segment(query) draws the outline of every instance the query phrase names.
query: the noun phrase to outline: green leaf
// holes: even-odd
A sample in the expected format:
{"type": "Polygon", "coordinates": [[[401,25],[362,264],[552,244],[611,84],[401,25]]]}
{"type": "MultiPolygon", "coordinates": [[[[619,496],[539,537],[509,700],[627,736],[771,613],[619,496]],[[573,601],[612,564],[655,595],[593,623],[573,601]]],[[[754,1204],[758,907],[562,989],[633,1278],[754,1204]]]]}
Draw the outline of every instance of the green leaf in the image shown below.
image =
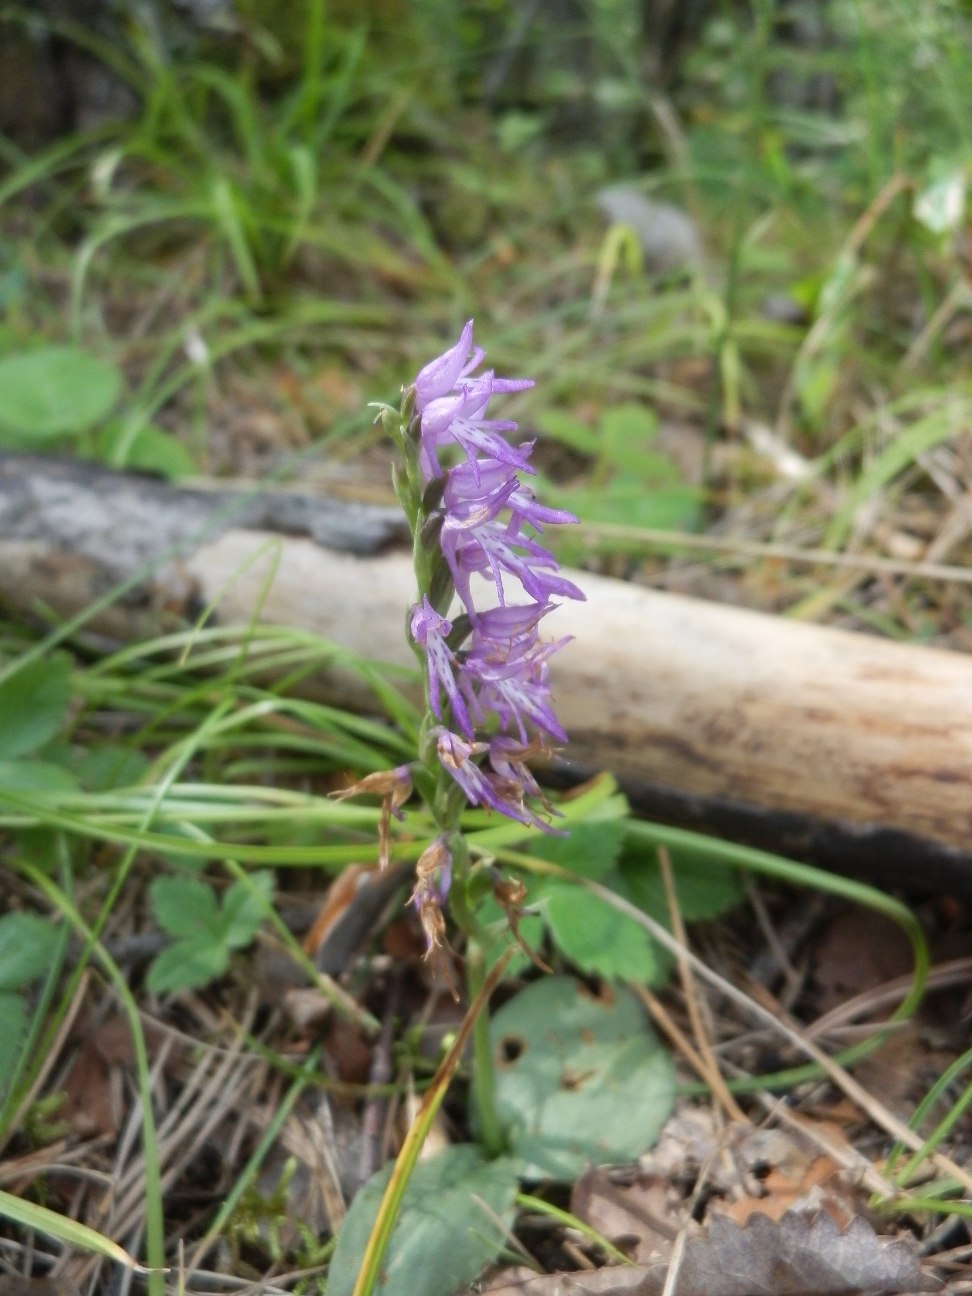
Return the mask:
{"type": "Polygon", "coordinates": [[[585,424],[559,411],[549,409],[538,420],[538,426],[545,437],[556,441],[570,449],[593,457],[598,454],[600,446],[598,435],[585,424]]]}
{"type": "Polygon", "coordinates": [[[140,1273],[147,1272],[122,1247],[89,1226],[72,1220],[46,1207],[23,1199],[0,1189],[0,1216],[12,1221],[29,1230],[40,1232],[65,1244],[70,1248],[83,1249],[106,1257],[140,1273]]]}
{"type": "MultiPolygon", "coordinates": [[[[148,423],[140,427],[122,460],[124,466],[156,474],[169,480],[177,480],[195,475],[197,468],[195,461],[186,446],[171,433],[156,425],[148,423]]],[[[116,464],[115,451],[128,435],[125,422],[113,422],[98,430],[95,439],[95,448],[98,458],[109,464],[116,464]]]]}
{"type": "Polygon", "coordinates": [[[226,946],[216,943],[205,945],[190,940],[179,940],[164,950],[151,964],[146,980],[148,989],[155,993],[173,992],[204,986],[224,973],[229,961],[229,952],[226,946]]]}
{"type": "MultiPolygon", "coordinates": [[[[531,966],[531,959],[518,946],[510,930],[509,920],[506,912],[493,896],[489,896],[477,907],[476,918],[483,931],[483,955],[486,967],[490,969],[509,948],[513,947],[515,951],[507,966],[505,976],[512,978],[531,966]]],[[[546,923],[543,914],[530,912],[518,920],[519,937],[529,949],[539,953],[543,941],[546,923]]],[[[529,889],[525,904],[530,910],[535,907],[542,885],[531,877],[528,884],[529,889]]]]}
{"type": "Polygon", "coordinates": [[[0,760],[0,787],[17,792],[62,792],[75,790],[78,786],[78,780],[73,773],[62,766],[49,761],[43,761],[32,758],[13,760],[0,760]]]}
{"type": "Polygon", "coordinates": [[[35,751],[56,734],[65,722],[70,701],[70,682],[71,660],[67,655],[58,653],[28,663],[0,682],[0,759],[21,756],[35,751]]]}
{"type": "Polygon", "coordinates": [[[75,346],[51,346],[7,357],[0,362],[0,431],[19,433],[37,441],[83,432],[107,416],[117,401],[121,387],[121,373],[112,363],[96,358],[75,346]]]}
{"type": "Polygon", "coordinates": [[[46,975],[54,956],[61,935],[54,925],[39,915],[28,913],[11,913],[0,918],[0,991],[17,990],[46,975]]]}
{"type": "Polygon", "coordinates": [[[819,353],[799,360],[795,367],[794,384],[802,415],[810,427],[817,428],[825,417],[839,382],[842,371],[846,363],[846,355],[839,347],[830,346],[819,353]]]}
{"type": "MultiPolygon", "coordinates": [[[[451,1145],[417,1166],[404,1194],[403,1204],[374,1291],[381,1296],[451,1296],[466,1289],[501,1251],[512,1223],[517,1184],[514,1166],[507,1157],[487,1162],[478,1149],[469,1145],[451,1145]]],[[[371,1229],[392,1169],[389,1165],[375,1175],[354,1199],[340,1230],[328,1277],[327,1296],[351,1296],[371,1229]]]]}
{"type": "Polygon", "coordinates": [[[534,839],[530,845],[530,854],[559,865],[579,875],[595,880],[601,879],[612,870],[619,857],[626,830],[624,821],[619,818],[581,822],[573,826],[566,837],[546,837],[534,839]]]}
{"type": "Polygon", "coordinates": [[[626,525],[670,530],[689,529],[697,524],[700,495],[698,489],[680,481],[663,480],[661,468],[650,478],[633,479],[631,471],[624,479],[615,478],[602,488],[585,487],[568,493],[566,505],[586,522],[611,522],[626,525]]]}
{"type": "Polygon", "coordinates": [[[117,744],[105,743],[94,748],[75,750],[72,765],[82,786],[93,791],[105,791],[137,785],[149,769],[150,763],[143,753],[136,749],[117,744]]]}
{"type": "Polygon", "coordinates": [[[200,945],[221,944],[221,929],[216,897],[212,887],[200,879],[191,877],[165,877],[154,880],[149,889],[153,912],[160,926],[169,934],[200,945]]]}
{"type": "Polygon", "coordinates": [[[528,986],[497,1011],[490,1028],[496,1079],[496,1108],[525,1178],[574,1179],[587,1165],[631,1160],[650,1148],[671,1110],[676,1082],[671,1060],[658,1041],[636,996],[623,986],[605,985],[598,996],[572,977],[546,977],[528,986]]]}
{"type": "MultiPolygon", "coordinates": [[[[616,979],[648,984],[658,984],[666,979],[668,964],[665,954],[634,919],[618,910],[607,901],[586,891],[578,885],[557,881],[548,884],[543,910],[550,934],[559,951],[582,972],[609,979],[616,979]]],[[[619,874],[613,872],[603,877],[603,883],[622,895],[624,891],[619,874]]]]}
{"type": "Polygon", "coordinates": [[[228,948],[237,949],[248,945],[254,938],[265,917],[273,895],[274,877],[268,869],[251,873],[247,882],[237,881],[227,891],[222,903],[220,916],[221,936],[228,948]]]}
{"type": "Polygon", "coordinates": [[[26,1036],[27,1024],[27,1017],[25,1005],[21,994],[3,989],[0,993],[0,1100],[5,1096],[17,1072],[20,1052],[26,1036]]]}
{"type": "MultiPolygon", "coordinates": [[[[616,976],[637,980],[654,979],[656,965],[643,932],[634,922],[570,881],[533,874],[529,875],[527,904],[529,908],[539,905],[540,915],[524,917],[520,925],[521,935],[534,950],[540,947],[542,925],[546,925],[558,949],[584,971],[610,977],[616,976]]],[[[620,854],[625,832],[624,820],[607,818],[575,824],[567,837],[545,837],[532,840],[529,854],[553,862],[573,873],[612,886],[618,881],[614,866],[620,854]]],[[[503,913],[495,901],[487,900],[477,914],[481,922],[489,922],[497,937],[485,953],[490,966],[509,944],[503,913]]],[[[627,808],[623,798],[611,798],[602,809],[608,813],[627,808]]],[[[526,955],[517,955],[510,967],[510,976],[527,964],[526,955]]]]}
{"type": "Polygon", "coordinates": [[[644,475],[643,463],[650,444],[657,434],[659,422],[654,412],[643,405],[624,404],[604,410],[600,424],[601,454],[605,460],[618,468],[644,475]]]}
{"type": "MultiPolygon", "coordinates": [[[[671,855],[672,870],[680,912],[686,921],[698,921],[713,918],[740,903],[744,896],[743,884],[738,871],[730,867],[715,865],[712,860],[683,850],[672,850],[671,855]]],[[[626,852],[620,871],[624,891],[642,910],[668,925],[668,906],[660,870],[653,852],[647,855],[640,852],[634,855],[626,852]]]]}

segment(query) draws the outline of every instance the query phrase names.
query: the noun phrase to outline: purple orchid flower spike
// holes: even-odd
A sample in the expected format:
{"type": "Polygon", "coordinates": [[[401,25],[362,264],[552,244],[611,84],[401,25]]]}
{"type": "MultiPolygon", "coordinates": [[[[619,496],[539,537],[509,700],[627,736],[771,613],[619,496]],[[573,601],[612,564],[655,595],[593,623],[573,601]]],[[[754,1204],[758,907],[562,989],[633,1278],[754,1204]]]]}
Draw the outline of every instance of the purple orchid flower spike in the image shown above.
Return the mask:
{"type": "MultiPolygon", "coordinates": [[[[531,462],[534,440],[519,438],[516,422],[490,417],[493,399],[532,389],[531,379],[498,377],[492,370],[479,371],[486,355],[473,339],[473,320],[468,320],[453,345],[420,369],[396,410],[381,405],[380,419],[402,453],[394,472],[395,489],[411,529],[417,596],[408,616],[408,635],[425,670],[426,711],[418,736],[418,760],[394,770],[371,774],[332,795],[340,800],[363,792],[380,796],[378,857],[383,867],[391,856],[391,824],[415,790],[425,802],[437,834],[418,858],[411,904],[424,931],[427,951],[458,997],[451,971],[443,910],[454,878],[465,879],[472,861],[459,821],[466,803],[494,812],[528,828],[549,831],[558,811],[547,801],[529,763],[568,738],[555,712],[549,661],[570,639],[541,638],[541,624],[563,598],[584,599],[582,591],[560,572],[554,553],[537,541],[546,529],[578,521],[570,512],[541,504],[526,477],[538,477],[531,462]]],[[[524,889],[508,885],[502,900],[514,931],[524,889]]]]}
{"type": "Polygon", "coordinates": [[[489,418],[488,406],[494,396],[530,389],[532,380],[499,378],[491,371],[472,376],[484,355],[473,343],[472,321],[466,324],[456,344],[421,370],[413,384],[419,424],[417,458],[422,481],[443,480],[435,511],[437,543],[468,621],[469,645],[460,647],[452,636],[454,620],[437,614],[426,593],[410,617],[412,639],[425,655],[430,709],[440,724],[436,742],[440,764],[473,804],[485,806],[525,824],[546,826],[527,804],[542,798],[525,761],[549,743],[560,744],[568,738],[555,714],[548,674],[549,659],[568,641],[544,642],[539,637],[539,622],[555,608],[554,598],[584,599],[576,585],[561,575],[554,555],[533,538],[546,527],[577,522],[572,513],[542,506],[520,476],[535,473],[530,461],[534,442],[515,443],[516,423],[489,418]],[[492,584],[497,606],[480,606],[473,592],[481,577],[492,584]]]}

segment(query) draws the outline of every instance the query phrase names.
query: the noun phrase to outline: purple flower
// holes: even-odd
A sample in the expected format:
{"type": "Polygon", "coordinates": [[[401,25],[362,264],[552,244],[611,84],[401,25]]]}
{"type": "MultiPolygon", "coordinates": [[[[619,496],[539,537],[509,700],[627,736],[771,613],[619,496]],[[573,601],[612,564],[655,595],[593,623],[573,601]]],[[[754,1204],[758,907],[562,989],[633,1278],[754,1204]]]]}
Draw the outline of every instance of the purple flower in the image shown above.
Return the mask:
{"type": "Polygon", "coordinates": [[[492,579],[499,605],[507,603],[503,575],[513,575],[527,594],[538,602],[545,603],[553,596],[583,599],[584,595],[570,580],[557,575],[558,565],[552,554],[534,541],[516,531],[511,523],[490,522],[471,530],[451,526],[447,515],[441,534],[441,544],[458,593],[471,617],[476,615],[470,587],[470,576],[480,574],[492,579]]]}
{"type": "Polygon", "coordinates": [[[567,642],[568,638],[552,644],[543,644],[534,636],[532,642],[517,642],[505,654],[495,641],[476,638],[460,669],[460,686],[469,697],[472,708],[478,719],[484,720],[487,713],[496,715],[504,731],[515,730],[523,744],[529,741],[528,727],[557,743],[566,743],[567,736],[553,712],[551,694],[547,678],[547,659],[567,642]]]}
{"type": "Polygon", "coordinates": [[[538,624],[554,607],[553,598],[585,598],[575,584],[561,575],[554,555],[534,538],[547,526],[577,522],[572,513],[542,506],[520,476],[531,473],[532,440],[515,446],[508,438],[518,425],[487,417],[492,397],[531,388],[531,380],[498,378],[491,370],[472,376],[484,355],[473,343],[471,320],[455,345],[422,369],[413,384],[419,427],[417,458],[422,481],[442,480],[442,488],[422,516],[436,524],[426,530],[440,550],[468,619],[468,644],[447,643],[454,623],[436,612],[426,595],[411,615],[411,634],[426,656],[430,704],[442,727],[435,732],[439,762],[472,803],[493,809],[524,824],[546,827],[526,802],[537,799],[550,810],[525,762],[547,743],[563,743],[568,739],[554,712],[548,676],[550,657],[568,641],[542,642],[538,624]],[[498,606],[478,608],[472,592],[475,575],[492,582],[498,606]],[[508,602],[508,582],[519,586],[512,604],[508,602]]]}
{"type": "Polygon", "coordinates": [[[441,720],[441,692],[445,692],[451,706],[454,719],[469,737],[473,737],[473,729],[453,670],[455,659],[445,640],[452,630],[452,622],[440,616],[431,605],[426,594],[421,604],[413,608],[410,620],[410,632],[415,642],[424,649],[427,661],[429,702],[436,717],[441,720]]]}
{"type": "Polygon", "coordinates": [[[508,737],[496,736],[489,742],[489,762],[495,773],[509,782],[518,784],[523,795],[535,798],[541,802],[546,812],[559,817],[561,813],[550,805],[525,762],[529,758],[538,755],[538,749],[535,743],[523,745],[508,737]]]}
{"type": "Polygon", "coordinates": [[[416,408],[421,414],[433,400],[445,395],[452,390],[459,378],[479,365],[485,356],[481,348],[475,348],[470,358],[470,350],[472,345],[473,321],[468,320],[456,345],[422,368],[414,381],[416,408]]]}
{"type": "Polygon", "coordinates": [[[526,389],[534,385],[531,380],[500,380],[489,373],[459,388],[458,393],[433,400],[422,412],[421,429],[420,466],[426,482],[443,474],[437,452],[442,445],[455,444],[463,450],[472,469],[476,473],[478,455],[501,461],[520,471],[534,473],[528,462],[532,443],[525,447],[513,448],[502,434],[518,430],[516,422],[489,420],[484,417],[492,394],[526,389]]]}
{"type": "Polygon", "coordinates": [[[540,789],[524,765],[527,778],[522,778],[514,765],[507,760],[500,770],[495,769],[485,770],[471,758],[490,750],[491,743],[466,743],[457,735],[443,728],[438,732],[437,747],[440,763],[463,790],[471,804],[493,809],[507,817],[527,825],[547,829],[548,825],[530,810],[525,801],[526,796],[535,795],[540,789]]]}

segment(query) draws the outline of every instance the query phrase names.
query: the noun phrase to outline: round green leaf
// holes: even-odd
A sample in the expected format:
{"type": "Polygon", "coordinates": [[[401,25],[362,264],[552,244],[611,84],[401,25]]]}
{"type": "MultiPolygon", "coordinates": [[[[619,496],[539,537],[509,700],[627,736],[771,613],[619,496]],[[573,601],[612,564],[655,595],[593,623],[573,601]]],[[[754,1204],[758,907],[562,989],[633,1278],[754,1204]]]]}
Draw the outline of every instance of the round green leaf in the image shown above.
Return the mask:
{"type": "Polygon", "coordinates": [[[6,914],[0,920],[0,990],[17,990],[40,978],[48,972],[61,935],[55,925],[38,915],[25,912],[6,914]]]}
{"type": "Polygon", "coordinates": [[[659,1042],[636,996],[624,986],[605,984],[598,995],[573,978],[556,976],[533,982],[501,1008],[491,1023],[497,1110],[524,1178],[574,1179],[587,1165],[631,1160],[650,1148],[672,1108],[675,1080],[671,1059],[659,1042]]]}
{"type": "MultiPolygon", "coordinates": [[[[505,1231],[512,1223],[517,1181],[512,1163],[504,1157],[488,1163],[478,1149],[470,1145],[452,1145],[417,1165],[408,1185],[374,1291],[382,1296],[452,1296],[468,1287],[505,1244],[505,1231]]],[[[351,1296],[368,1239],[392,1168],[390,1164],[372,1178],[355,1198],[341,1228],[328,1277],[327,1296],[351,1296]]]]}
{"type": "Polygon", "coordinates": [[[0,788],[15,793],[58,792],[71,792],[79,786],[75,775],[63,766],[51,761],[32,758],[18,758],[14,760],[0,759],[0,788]]]}
{"type": "MultiPolygon", "coordinates": [[[[191,476],[198,470],[190,451],[174,435],[153,423],[142,425],[133,439],[123,460],[126,467],[153,473],[170,480],[177,480],[191,476]]],[[[95,447],[98,455],[105,463],[116,463],[116,452],[127,431],[122,422],[113,422],[100,429],[95,438],[95,447]]]]}
{"type": "Polygon", "coordinates": [[[107,416],[117,401],[121,386],[121,374],[115,366],[73,346],[52,346],[11,356],[0,361],[0,430],[38,441],[83,432],[107,416]]]}
{"type": "Polygon", "coordinates": [[[0,683],[0,758],[12,758],[34,752],[57,733],[65,721],[70,701],[70,680],[71,660],[64,654],[55,654],[24,665],[0,683]]]}

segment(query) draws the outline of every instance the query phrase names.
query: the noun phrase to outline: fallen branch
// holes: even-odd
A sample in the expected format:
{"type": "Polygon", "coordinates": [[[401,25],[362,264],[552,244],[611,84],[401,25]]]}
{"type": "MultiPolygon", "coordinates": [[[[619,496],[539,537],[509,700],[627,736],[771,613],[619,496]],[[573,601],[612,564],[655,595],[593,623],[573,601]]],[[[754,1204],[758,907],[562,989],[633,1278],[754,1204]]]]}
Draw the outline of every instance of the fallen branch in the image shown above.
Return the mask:
{"type": "MultiPolygon", "coordinates": [[[[853,871],[878,871],[884,881],[972,886],[966,854],[972,833],[972,660],[957,654],[777,618],[575,572],[589,601],[559,609],[551,632],[576,639],[552,664],[559,715],[571,736],[566,773],[606,768],[620,775],[643,805],[662,818],[750,839],[807,858],[844,854],[853,871]]],[[[363,656],[402,665],[414,664],[402,638],[404,611],[413,594],[410,560],[394,510],[299,495],[174,489],[142,476],[26,456],[0,456],[0,597],[19,612],[73,615],[114,584],[149,566],[152,572],[91,627],[116,638],[136,639],[190,619],[211,602],[222,623],[246,623],[254,618],[316,632],[363,656]]],[[[349,704],[368,705],[359,683],[331,677],[314,683],[349,704]]]]}

